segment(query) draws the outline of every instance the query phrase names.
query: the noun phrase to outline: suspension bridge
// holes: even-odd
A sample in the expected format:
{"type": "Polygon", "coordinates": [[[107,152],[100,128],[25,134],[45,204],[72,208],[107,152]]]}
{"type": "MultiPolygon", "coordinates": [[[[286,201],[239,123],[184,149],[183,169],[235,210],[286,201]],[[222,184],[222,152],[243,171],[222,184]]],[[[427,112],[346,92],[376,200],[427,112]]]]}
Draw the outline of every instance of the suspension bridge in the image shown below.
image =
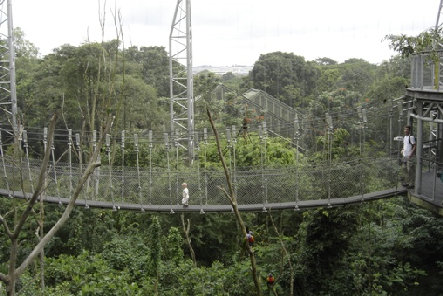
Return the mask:
{"type": "MultiPolygon", "coordinates": [[[[441,51],[430,60],[427,52],[412,57],[411,85],[404,96],[382,105],[341,106],[332,108],[325,114],[303,114],[261,91],[252,89],[242,95],[243,102],[264,118],[254,124],[226,127],[221,133],[234,191],[241,211],[259,211],[339,206],[407,194],[441,209],[443,196],[442,174],[443,162],[443,92],[440,88],[443,78],[435,69],[440,69],[441,51]],[[408,190],[400,185],[398,157],[401,143],[393,141],[394,137],[402,134],[403,125],[416,123],[417,149],[417,163],[415,188],[408,190]],[[271,138],[278,138],[294,148],[293,162],[284,164],[270,163],[267,148],[271,138]],[[260,151],[256,157],[255,166],[240,165],[246,156],[238,153],[241,142],[251,137],[257,138],[252,148],[260,151]],[[347,131],[349,135],[342,143],[336,143],[334,137],[337,130],[347,131]],[[317,161],[308,162],[309,157],[316,155],[317,161]]],[[[231,205],[221,189],[228,185],[223,171],[207,163],[208,146],[213,140],[206,128],[196,129],[194,121],[194,110],[190,0],[178,1],[171,28],[170,40],[170,106],[171,114],[170,131],[114,131],[102,136],[105,140],[99,161],[101,165],[89,176],[76,202],[77,206],[131,210],[169,212],[192,211],[199,212],[232,212],[231,205]],[[184,181],[188,184],[191,198],[188,208],[181,205],[181,185],[184,181]],[[186,62],[183,68],[171,66],[175,62],[186,62]]],[[[49,203],[67,204],[72,197],[74,188],[86,168],[86,162],[97,143],[97,131],[86,133],[67,129],[56,131],[53,145],[48,145],[47,128],[22,127],[17,124],[17,103],[15,85],[14,45],[11,37],[13,27],[10,1],[1,1],[0,12],[4,19],[2,29],[7,25],[5,53],[9,58],[1,61],[0,102],[13,128],[3,127],[0,136],[1,168],[0,195],[11,198],[30,199],[40,172],[43,152],[50,149],[50,158],[44,179],[44,190],[39,198],[49,203]],[[20,146],[20,157],[13,157],[10,148],[14,142],[20,146]],[[8,10],[2,6],[7,3],[8,10]]]]}
{"type": "MultiPolygon", "coordinates": [[[[280,165],[269,162],[268,141],[277,134],[263,122],[248,127],[248,137],[243,136],[235,132],[240,129],[233,126],[221,133],[222,144],[240,211],[259,211],[338,206],[403,195],[408,191],[400,185],[398,161],[395,144],[390,139],[394,137],[392,129],[380,128],[379,122],[403,123],[398,114],[394,121],[391,109],[382,110],[369,107],[366,113],[358,109],[328,114],[328,118],[314,118],[298,122],[298,129],[294,131],[294,126],[279,126],[280,129],[291,129],[294,133],[294,139],[279,137],[280,141],[291,141],[286,145],[294,147],[292,164],[280,165]],[[340,162],[332,159],[333,132],[327,121],[334,121],[336,130],[348,125],[353,125],[348,145],[358,151],[341,151],[350,155],[340,162]],[[260,164],[246,167],[241,165],[243,156],[238,150],[244,140],[254,144],[258,159],[254,162],[260,164]],[[315,141],[315,133],[322,131],[329,138],[323,147],[317,149],[307,144],[315,141]],[[303,144],[304,155],[317,153],[320,160],[312,164],[301,153],[303,144]],[[365,118],[360,118],[361,113],[365,114],[365,118]],[[370,145],[375,140],[378,144],[370,145]],[[382,133],[378,129],[388,131],[382,133]]],[[[205,128],[201,133],[197,132],[195,138],[197,156],[192,166],[185,166],[186,152],[177,142],[179,136],[151,131],[132,135],[125,131],[105,135],[100,165],[88,179],[75,203],[79,206],[115,209],[161,212],[232,212],[231,205],[221,189],[227,187],[224,171],[207,163],[209,144],[214,139],[205,128]],[[181,205],[181,186],[183,182],[187,182],[190,193],[190,204],[187,208],[181,205]],[[113,150],[117,156],[111,161],[113,150]]],[[[20,138],[21,158],[17,159],[4,152],[13,144],[12,137],[0,143],[1,160],[3,177],[0,182],[0,195],[24,199],[30,198],[40,171],[41,159],[36,156],[46,149],[51,149],[45,184],[46,188],[41,197],[45,201],[62,205],[68,203],[74,188],[86,166],[82,160],[87,158],[89,149],[96,146],[97,136],[95,132],[81,137],[79,133],[68,130],[56,130],[54,144],[48,147],[48,134],[46,128],[39,130],[22,130],[20,138]]],[[[403,108],[403,102],[394,106],[403,108]]],[[[9,134],[3,130],[3,139],[9,134]]]]}

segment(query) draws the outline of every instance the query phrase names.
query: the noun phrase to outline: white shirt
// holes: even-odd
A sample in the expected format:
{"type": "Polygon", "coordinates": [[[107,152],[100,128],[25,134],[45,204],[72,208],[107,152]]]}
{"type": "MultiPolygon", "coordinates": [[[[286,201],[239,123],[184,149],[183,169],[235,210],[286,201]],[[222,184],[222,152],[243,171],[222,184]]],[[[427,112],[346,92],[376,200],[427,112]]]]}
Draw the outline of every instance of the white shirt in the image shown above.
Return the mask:
{"type": "Polygon", "coordinates": [[[183,191],[183,198],[189,198],[189,192],[188,188],[184,188],[183,191]]]}
{"type": "Polygon", "coordinates": [[[404,136],[403,139],[403,156],[405,157],[409,157],[410,155],[414,144],[416,144],[416,141],[414,136],[404,136]]]}

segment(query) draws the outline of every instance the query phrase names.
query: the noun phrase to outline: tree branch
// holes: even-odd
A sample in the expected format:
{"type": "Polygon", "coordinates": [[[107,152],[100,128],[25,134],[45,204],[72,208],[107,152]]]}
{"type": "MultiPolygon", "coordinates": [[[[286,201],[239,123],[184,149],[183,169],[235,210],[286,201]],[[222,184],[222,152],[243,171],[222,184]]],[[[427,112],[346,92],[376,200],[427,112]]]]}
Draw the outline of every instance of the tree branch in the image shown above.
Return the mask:
{"type": "Polygon", "coordinates": [[[0,281],[5,282],[3,283],[8,283],[9,279],[8,276],[2,273],[0,273],[0,281]]]}
{"type": "MultiPolygon", "coordinates": [[[[216,139],[217,148],[220,160],[222,164],[227,182],[228,183],[229,193],[229,197],[230,195],[232,199],[235,199],[234,192],[228,168],[227,167],[225,160],[223,156],[223,152],[222,152],[217,129],[215,127],[210,110],[206,108],[210,123],[216,139]]],[[[245,229],[245,233],[246,235],[246,231],[245,229]]]]}
{"type": "Polygon", "coordinates": [[[230,201],[231,202],[231,206],[233,205],[233,201],[231,197],[227,191],[226,190],[226,189],[220,186],[217,186],[217,188],[219,188],[225,195],[230,201]]]}
{"type": "Polygon", "coordinates": [[[284,254],[287,259],[290,271],[290,296],[294,296],[294,282],[295,272],[292,264],[290,258],[290,254],[287,249],[285,245],[281,235],[278,230],[274,222],[273,218],[271,214],[271,210],[269,210],[268,214],[272,225],[274,229],[274,230],[278,237],[284,254]]]}
{"type": "Polygon", "coordinates": [[[0,223],[4,226],[6,233],[9,236],[7,237],[12,237],[12,232],[10,230],[6,221],[3,217],[4,216],[0,215],[0,223]]]}
{"type": "Polygon", "coordinates": [[[70,214],[75,207],[75,203],[83,188],[84,183],[86,182],[89,177],[100,164],[96,162],[101,149],[103,142],[103,137],[109,130],[112,121],[108,119],[106,126],[100,134],[100,138],[97,144],[97,148],[92,155],[89,161],[88,166],[84,172],[76,186],[72,196],[60,219],[56,223],[45,235],[40,241],[34,248],[33,250],[17,269],[15,270],[14,275],[17,277],[21,275],[33,260],[37,257],[44,247],[54,236],[57,232],[65,223],[69,218],[70,214]]]}
{"type": "Polygon", "coordinates": [[[246,228],[243,221],[239,211],[236,197],[233,188],[228,168],[227,168],[222,151],[217,130],[213,121],[211,113],[208,107],[206,107],[207,113],[213,131],[215,136],[218,153],[221,163],[222,163],[225,175],[229,190],[229,193],[225,190],[219,187],[231,201],[231,205],[235,214],[237,221],[240,226],[242,232],[244,245],[249,255],[251,263],[253,280],[255,285],[258,296],[262,296],[261,291],[259,279],[255,257],[252,247],[248,243],[246,239],[246,228]]]}
{"type": "Polygon", "coordinates": [[[189,235],[190,231],[190,227],[191,223],[190,224],[190,219],[187,219],[187,224],[186,224],[184,219],[184,215],[182,212],[181,217],[181,218],[183,229],[188,246],[190,250],[191,258],[194,264],[194,266],[197,266],[197,264],[194,250],[193,249],[191,244],[191,240],[189,235]]]}
{"type": "Polygon", "coordinates": [[[27,207],[21,216],[19,220],[14,229],[12,236],[13,238],[17,238],[24,224],[33,208],[34,205],[37,199],[41,194],[43,190],[44,182],[46,175],[51,152],[51,147],[53,142],[53,138],[55,127],[56,115],[54,114],[51,119],[49,124],[48,135],[48,144],[45,152],[41,167],[37,185],[30,200],[29,201],[27,207]]]}
{"type": "Polygon", "coordinates": [[[100,164],[94,162],[89,164],[82,176],[74,191],[73,195],[63,213],[62,216],[56,223],[45,235],[40,241],[34,248],[33,250],[28,256],[16,270],[14,274],[19,277],[29,265],[40,253],[43,248],[53,237],[57,232],[69,218],[70,214],[75,206],[75,202],[82,190],[83,185],[89,177],[93,172],[100,164]]]}

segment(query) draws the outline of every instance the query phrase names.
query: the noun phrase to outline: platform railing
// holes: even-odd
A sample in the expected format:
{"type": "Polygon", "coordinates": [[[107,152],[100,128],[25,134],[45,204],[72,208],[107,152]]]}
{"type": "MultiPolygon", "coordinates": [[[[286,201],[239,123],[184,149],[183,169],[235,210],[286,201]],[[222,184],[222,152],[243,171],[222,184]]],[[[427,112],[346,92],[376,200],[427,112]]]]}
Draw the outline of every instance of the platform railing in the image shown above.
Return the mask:
{"type": "Polygon", "coordinates": [[[442,71],[443,61],[443,50],[437,50],[435,51],[427,52],[423,52],[412,56],[411,61],[411,80],[410,87],[415,89],[428,90],[435,90],[439,91],[443,86],[443,75],[442,71]]]}

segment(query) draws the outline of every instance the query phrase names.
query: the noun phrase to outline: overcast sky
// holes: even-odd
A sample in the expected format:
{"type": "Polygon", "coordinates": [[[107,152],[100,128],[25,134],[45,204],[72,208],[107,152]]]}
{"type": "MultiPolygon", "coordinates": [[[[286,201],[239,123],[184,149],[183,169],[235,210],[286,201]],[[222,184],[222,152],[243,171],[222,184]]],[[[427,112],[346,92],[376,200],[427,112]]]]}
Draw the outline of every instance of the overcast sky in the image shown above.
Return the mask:
{"type": "MultiPolygon", "coordinates": [[[[361,58],[373,63],[380,63],[394,54],[383,37],[388,34],[402,34],[415,35],[435,25],[440,0],[290,0],[192,0],[193,65],[229,66],[234,65],[252,65],[262,54],[277,51],[290,52],[310,60],[322,57],[328,57],[340,62],[350,58],[361,58]]],[[[87,40],[94,41],[101,41],[99,18],[99,0],[12,0],[14,27],[21,27],[25,34],[25,38],[35,44],[43,55],[64,44],[78,46],[87,40]]],[[[107,27],[105,31],[105,41],[116,37],[110,10],[119,9],[122,15],[125,46],[164,46],[168,52],[169,34],[177,0],[107,0],[107,27]]]]}

